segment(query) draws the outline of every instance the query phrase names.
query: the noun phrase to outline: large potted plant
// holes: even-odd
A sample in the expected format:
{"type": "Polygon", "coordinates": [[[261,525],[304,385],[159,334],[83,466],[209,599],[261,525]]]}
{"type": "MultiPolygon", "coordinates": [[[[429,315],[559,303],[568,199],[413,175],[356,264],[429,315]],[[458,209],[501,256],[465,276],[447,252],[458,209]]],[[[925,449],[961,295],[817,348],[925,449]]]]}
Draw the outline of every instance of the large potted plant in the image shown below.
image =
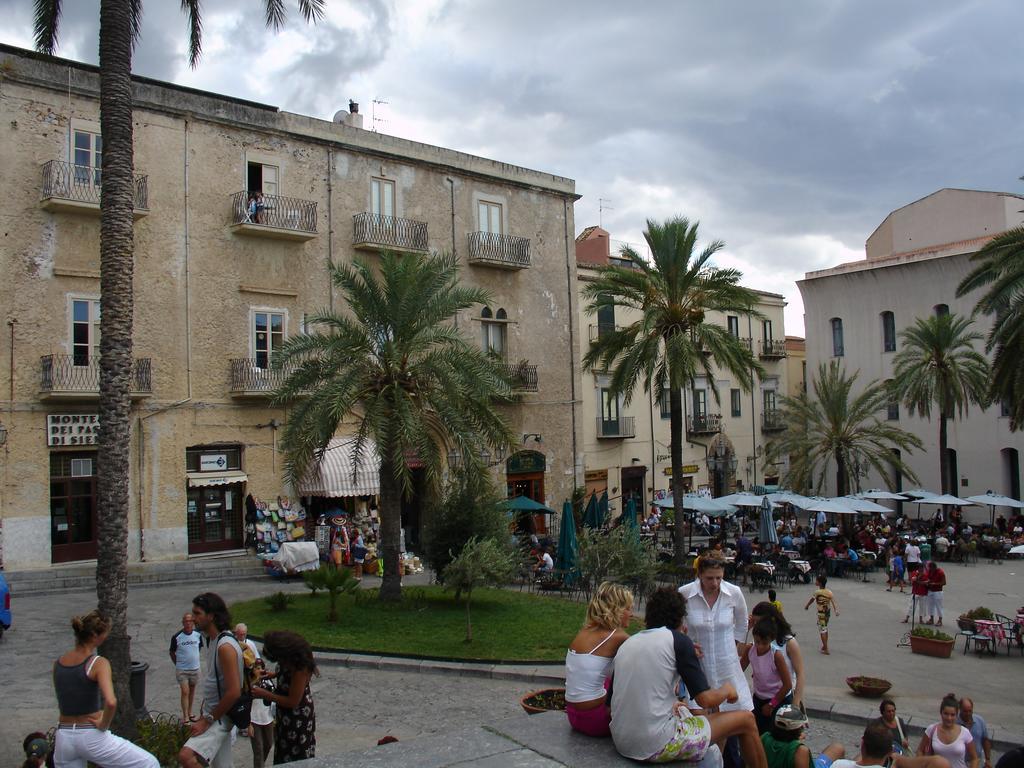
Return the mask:
{"type": "Polygon", "coordinates": [[[914,628],[910,634],[911,652],[941,658],[949,658],[953,652],[954,638],[946,633],[927,627],[918,626],[914,628]]]}
{"type": "Polygon", "coordinates": [[[960,629],[965,631],[976,632],[975,620],[979,619],[984,620],[994,620],[994,613],[989,609],[985,607],[978,607],[961,614],[957,619],[957,623],[960,629]]]}

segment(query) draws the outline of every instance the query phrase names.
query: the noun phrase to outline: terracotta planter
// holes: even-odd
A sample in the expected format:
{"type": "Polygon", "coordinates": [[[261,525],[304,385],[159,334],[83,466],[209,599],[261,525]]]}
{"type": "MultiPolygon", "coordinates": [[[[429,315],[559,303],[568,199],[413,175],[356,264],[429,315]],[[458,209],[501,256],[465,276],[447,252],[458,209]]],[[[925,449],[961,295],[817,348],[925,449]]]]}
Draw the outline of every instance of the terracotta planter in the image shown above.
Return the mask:
{"type": "Polygon", "coordinates": [[[526,713],[530,715],[548,711],[565,711],[564,688],[547,688],[530,692],[521,697],[520,703],[526,713]],[[548,697],[547,701],[539,700],[548,697]],[[556,699],[551,702],[551,698],[556,699]]]}
{"type": "Polygon", "coordinates": [[[855,695],[872,698],[880,697],[890,689],[892,684],[888,680],[877,678],[859,676],[846,678],[846,682],[855,695]]]}
{"type": "Polygon", "coordinates": [[[940,658],[948,658],[951,656],[954,644],[954,640],[946,641],[920,637],[911,635],[910,640],[911,649],[913,653],[940,658]]]}

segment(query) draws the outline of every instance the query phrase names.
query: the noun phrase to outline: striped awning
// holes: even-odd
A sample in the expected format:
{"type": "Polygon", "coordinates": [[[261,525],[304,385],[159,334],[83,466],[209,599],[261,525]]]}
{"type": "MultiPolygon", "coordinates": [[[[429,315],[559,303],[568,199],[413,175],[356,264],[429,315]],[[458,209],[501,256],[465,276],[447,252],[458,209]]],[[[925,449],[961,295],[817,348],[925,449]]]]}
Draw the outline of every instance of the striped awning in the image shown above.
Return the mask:
{"type": "Polygon", "coordinates": [[[380,493],[379,482],[380,459],[374,442],[366,441],[360,463],[355,467],[354,445],[356,440],[352,437],[332,438],[321,461],[309,471],[299,486],[299,495],[336,498],[341,497],[376,495],[380,493]]]}
{"type": "Polygon", "coordinates": [[[237,483],[246,482],[248,479],[246,472],[238,471],[227,470],[223,471],[201,472],[186,472],[188,487],[206,487],[226,485],[237,483]]]}

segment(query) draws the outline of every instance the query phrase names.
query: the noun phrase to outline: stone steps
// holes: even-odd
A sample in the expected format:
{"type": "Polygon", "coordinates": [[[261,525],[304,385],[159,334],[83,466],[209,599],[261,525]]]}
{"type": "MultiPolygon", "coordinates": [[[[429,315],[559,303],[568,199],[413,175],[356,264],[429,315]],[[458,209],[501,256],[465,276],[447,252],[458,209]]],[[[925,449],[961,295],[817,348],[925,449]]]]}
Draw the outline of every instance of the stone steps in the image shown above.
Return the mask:
{"type": "MultiPolygon", "coordinates": [[[[131,563],[128,567],[128,585],[140,586],[187,582],[196,583],[242,579],[264,575],[262,561],[255,556],[233,554],[225,557],[204,557],[181,561],[146,563],[131,563]]],[[[47,569],[5,572],[5,577],[14,595],[18,596],[51,594],[73,591],[95,591],[95,564],[89,563],[80,565],[47,569]]]]}

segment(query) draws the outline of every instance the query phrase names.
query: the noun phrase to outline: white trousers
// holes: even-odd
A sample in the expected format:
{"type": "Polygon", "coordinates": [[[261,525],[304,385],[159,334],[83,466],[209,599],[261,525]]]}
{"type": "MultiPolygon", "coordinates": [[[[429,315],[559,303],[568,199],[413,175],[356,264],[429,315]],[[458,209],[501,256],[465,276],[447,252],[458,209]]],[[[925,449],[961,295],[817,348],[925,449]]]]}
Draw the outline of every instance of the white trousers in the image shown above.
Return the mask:
{"type": "Polygon", "coordinates": [[[930,599],[929,595],[915,596],[913,594],[909,597],[905,616],[911,617],[915,609],[915,601],[918,618],[923,618],[928,612],[930,605],[930,599]]]}
{"type": "Polygon", "coordinates": [[[929,592],[928,599],[928,614],[931,618],[933,616],[938,620],[942,620],[943,616],[943,591],[935,591],[929,592]]]}
{"type": "Polygon", "coordinates": [[[54,763],[57,768],[86,768],[88,762],[107,768],[160,768],[158,761],[153,755],[132,743],[107,731],[91,728],[60,728],[56,731],[54,754],[54,763]]]}

